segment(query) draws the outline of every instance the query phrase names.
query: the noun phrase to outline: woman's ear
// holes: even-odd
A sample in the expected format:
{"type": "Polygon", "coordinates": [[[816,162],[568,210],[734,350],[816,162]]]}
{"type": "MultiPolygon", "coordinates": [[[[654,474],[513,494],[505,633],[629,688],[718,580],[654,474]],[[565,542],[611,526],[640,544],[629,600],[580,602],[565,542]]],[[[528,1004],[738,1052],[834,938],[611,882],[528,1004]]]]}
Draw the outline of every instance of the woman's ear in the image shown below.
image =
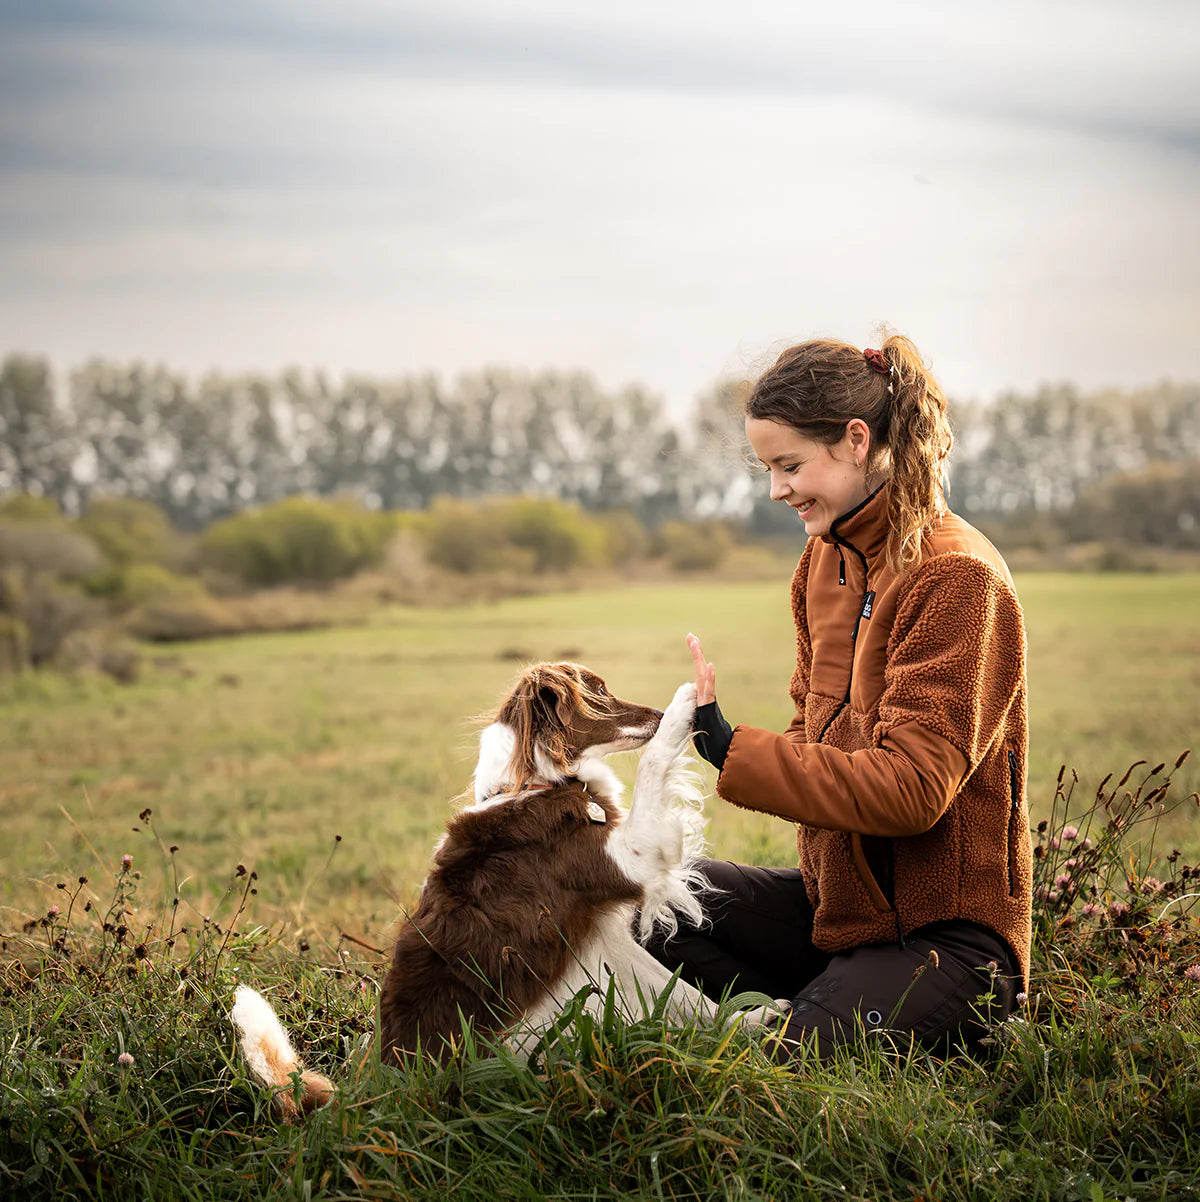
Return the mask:
{"type": "Polygon", "coordinates": [[[851,458],[856,466],[864,466],[869,459],[871,447],[871,435],[869,427],[862,419],[854,418],[847,423],[846,432],[843,440],[851,458]]]}

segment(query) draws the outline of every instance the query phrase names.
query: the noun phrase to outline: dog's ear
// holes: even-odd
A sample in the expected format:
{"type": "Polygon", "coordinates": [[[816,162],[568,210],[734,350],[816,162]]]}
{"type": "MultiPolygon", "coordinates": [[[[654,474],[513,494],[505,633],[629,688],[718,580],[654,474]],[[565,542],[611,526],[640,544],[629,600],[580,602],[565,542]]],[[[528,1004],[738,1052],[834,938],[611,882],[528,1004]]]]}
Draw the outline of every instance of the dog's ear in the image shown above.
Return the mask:
{"type": "Polygon", "coordinates": [[[498,717],[514,734],[513,772],[518,779],[514,784],[522,785],[537,774],[536,752],[539,748],[559,767],[564,766],[570,754],[566,730],[575,704],[575,690],[564,676],[545,665],[537,665],[523,676],[503,706],[498,717]]]}

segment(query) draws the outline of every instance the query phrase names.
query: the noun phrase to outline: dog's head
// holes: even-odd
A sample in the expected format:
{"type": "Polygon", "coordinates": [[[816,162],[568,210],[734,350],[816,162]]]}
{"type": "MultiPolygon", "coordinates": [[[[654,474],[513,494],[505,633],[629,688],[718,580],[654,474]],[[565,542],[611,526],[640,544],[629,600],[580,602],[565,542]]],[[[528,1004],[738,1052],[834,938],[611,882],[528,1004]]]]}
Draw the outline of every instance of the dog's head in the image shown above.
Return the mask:
{"type": "Polygon", "coordinates": [[[495,724],[488,730],[504,743],[504,767],[496,764],[485,771],[486,748],[476,775],[476,796],[491,790],[501,782],[507,791],[519,792],[536,783],[553,782],[577,773],[581,762],[600,759],[615,752],[642,747],[655,733],[663,714],[660,710],[614,698],[599,675],[574,663],[543,663],[527,668],[500,709],[495,724]]]}

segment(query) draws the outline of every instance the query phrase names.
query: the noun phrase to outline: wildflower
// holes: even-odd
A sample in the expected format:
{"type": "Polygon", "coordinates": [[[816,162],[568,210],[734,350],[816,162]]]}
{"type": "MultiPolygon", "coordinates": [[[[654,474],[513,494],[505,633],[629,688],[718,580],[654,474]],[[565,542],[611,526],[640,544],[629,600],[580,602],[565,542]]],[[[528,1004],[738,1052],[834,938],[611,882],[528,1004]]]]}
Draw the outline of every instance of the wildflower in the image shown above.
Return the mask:
{"type": "Polygon", "coordinates": [[[1017,992],[1015,999],[1016,1005],[1019,1007],[1024,1006],[1028,1000],[1028,995],[1024,992],[1017,992]]]}
{"type": "Polygon", "coordinates": [[[1184,971],[1183,975],[1186,979],[1200,983],[1200,963],[1192,965],[1184,971]]]}
{"type": "Polygon", "coordinates": [[[1050,841],[1051,848],[1056,851],[1061,848],[1061,837],[1055,834],[1050,841]]]}
{"type": "Polygon", "coordinates": [[[126,1068],[131,1067],[134,1063],[134,1058],[129,1052],[121,1052],[117,1059],[117,1063],[121,1066],[126,1068]]]}
{"type": "Polygon", "coordinates": [[[1108,910],[1110,915],[1113,919],[1118,919],[1126,916],[1129,912],[1128,904],[1118,901],[1109,902],[1108,910]]]}
{"type": "Polygon", "coordinates": [[[49,918],[56,918],[60,913],[60,907],[56,904],[50,906],[47,913],[49,918]]]}
{"type": "Polygon", "coordinates": [[[1044,901],[1048,899],[1050,895],[1050,890],[1044,885],[1040,885],[1035,891],[1034,897],[1039,901],[1044,901]]]}
{"type": "Polygon", "coordinates": [[[1093,918],[1098,916],[1103,912],[1101,906],[1095,903],[1089,902],[1082,907],[1081,914],[1086,918],[1093,918]]]}
{"type": "Polygon", "coordinates": [[[1071,879],[1069,872],[1057,875],[1054,882],[1055,887],[1059,889],[1065,888],[1069,884],[1071,879]]]}
{"type": "Polygon", "coordinates": [[[1069,825],[1064,827],[1061,834],[1062,839],[1066,841],[1074,841],[1078,836],[1078,828],[1069,825]]]}
{"type": "Polygon", "coordinates": [[[129,871],[132,866],[133,858],[131,854],[126,854],[122,856],[121,865],[123,871],[129,871]]]}
{"type": "Polygon", "coordinates": [[[1148,877],[1141,882],[1141,891],[1143,894],[1152,895],[1161,891],[1163,887],[1161,881],[1156,878],[1148,877]]]}

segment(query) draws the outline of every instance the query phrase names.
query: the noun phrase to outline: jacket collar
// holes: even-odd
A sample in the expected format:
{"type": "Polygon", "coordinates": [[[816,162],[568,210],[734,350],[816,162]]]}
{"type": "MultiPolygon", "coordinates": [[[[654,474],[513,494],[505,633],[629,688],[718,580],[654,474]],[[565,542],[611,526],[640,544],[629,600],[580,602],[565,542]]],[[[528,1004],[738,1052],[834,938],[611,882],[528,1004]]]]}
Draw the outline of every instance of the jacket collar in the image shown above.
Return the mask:
{"type": "Polygon", "coordinates": [[[871,561],[884,551],[889,531],[888,512],[889,492],[886,481],[855,507],[839,517],[831,524],[829,532],[821,537],[823,542],[849,545],[871,561]]]}

